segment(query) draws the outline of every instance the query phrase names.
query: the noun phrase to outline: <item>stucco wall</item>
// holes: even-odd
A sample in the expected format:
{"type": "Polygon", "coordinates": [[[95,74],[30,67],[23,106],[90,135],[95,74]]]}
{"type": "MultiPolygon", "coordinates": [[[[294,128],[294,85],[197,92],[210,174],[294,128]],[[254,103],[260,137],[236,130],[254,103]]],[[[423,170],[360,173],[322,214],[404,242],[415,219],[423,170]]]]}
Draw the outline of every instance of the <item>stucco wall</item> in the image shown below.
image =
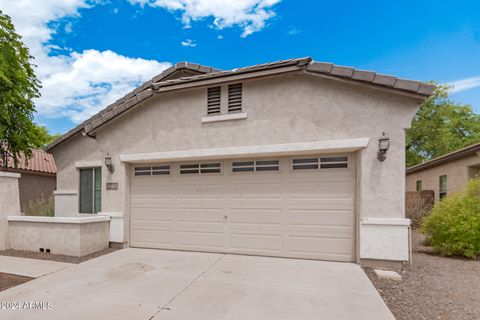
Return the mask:
{"type": "Polygon", "coordinates": [[[447,175],[447,195],[460,190],[466,186],[468,179],[475,176],[475,172],[478,172],[479,168],[471,168],[471,166],[480,166],[480,157],[476,155],[472,155],[461,159],[454,160],[444,164],[407,175],[406,178],[406,191],[416,191],[416,180],[422,180],[422,190],[434,190],[434,198],[436,202],[439,198],[439,177],[443,175],[447,175]]]}
{"type": "Polygon", "coordinates": [[[13,221],[9,221],[8,248],[19,250],[34,251],[38,252],[40,248],[49,249],[51,254],[61,254],[73,256],[84,256],[107,248],[109,243],[109,221],[104,221],[88,223],[67,223],[45,222],[13,221]]]}
{"type": "Polygon", "coordinates": [[[144,104],[100,129],[96,134],[96,140],[79,135],[53,149],[58,171],[58,190],[78,190],[78,173],[73,162],[80,160],[102,160],[108,152],[114,163],[115,171],[112,175],[103,167],[102,211],[128,213],[128,165],[119,162],[119,154],[169,151],[274,144],[323,140],[359,138],[372,138],[368,147],[359,152],[357,168],[359,172],[357,200],[359,204],[357,210],[360,217],[404,218],[404,129],[410,126],[410,122],[418,107],[418,100],[370,88],[304,74],[296,74],[244,81],[243,102],[248,119],[203,124],[200,119],[206,114],[206,89],[202,88],[161,94],[147,100],[144,104]],[[377,161],[378,139],[385,131],[391,139],[391,146],[385,162],[377,161]],[[119,182],[119,190],[104,190],[105,182],[119,182]]]}
{"type": "Polygon", "coordinates": [[[49,175],[42,175],[36,174],[22,173],[19,182],[20,201],[21,211],[24,212],[26,207],[30,201],[34,201],[42,197],[48,198],[53,195],[56,187],[56,180],[55,176],[49,175]]]}
{"type": "Polygon", "coordinates": [[[7,239],[8,227],[7,216],[16,215],[20,215],[19,189],[18,188],[19,184],[18,181],[21,175],[17,173],[4,172],[0,171],[0,250],[5,250],[6,246],[7,239]]]}

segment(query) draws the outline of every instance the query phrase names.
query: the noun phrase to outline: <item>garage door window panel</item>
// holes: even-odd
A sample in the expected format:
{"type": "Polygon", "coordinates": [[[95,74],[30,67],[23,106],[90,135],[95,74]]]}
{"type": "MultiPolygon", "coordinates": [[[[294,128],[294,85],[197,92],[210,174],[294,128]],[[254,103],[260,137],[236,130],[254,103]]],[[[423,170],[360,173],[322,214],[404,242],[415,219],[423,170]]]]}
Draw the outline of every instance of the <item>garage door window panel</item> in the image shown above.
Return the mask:
{"type": "Polygon", "coordinates": [[[135,167],[134,170],[134,175],[137,176],[142,176],[163,175],[170,175],[170,165],[158,165],[154,166],[149,166],[135,167]]]}
{"type": "Polygon", "coordinates": [[[180,173],[181,175],[200,174],[216,174],[221,173],[221,163],[219,162],[214,162],[210,163],[206,163],[186,164],[181,164],[180,167],[180,173]]]}
{"type": "Polygon", "coordinates": [[[242,161],[232,161],[232,173],[265,172],[271,171],[278,172],[280,169],[280,160],[244,160],[242,161]]]}
{"type": "Polygon", "coordinates": [[[334,157],[329,157],[311,158],[313,157],[305,158],[296,158],[292,159],[292,169],[295,171],[325,169],[343,169],[348,168],[348,157],[344,156],[338,156],[334,157]]]}
{"type": "Polygon", "coordinates": [[[232,163],[232,172],[254,172],[255,168],[254,163],[254,161],[235,161],[233,162],[232,163]]]}
{"type": "Polygon", "coordinates": [[[344,168],[348,168],[348,157],[321,157],[320,160],[320,168],[323,169],[344,168]]]}

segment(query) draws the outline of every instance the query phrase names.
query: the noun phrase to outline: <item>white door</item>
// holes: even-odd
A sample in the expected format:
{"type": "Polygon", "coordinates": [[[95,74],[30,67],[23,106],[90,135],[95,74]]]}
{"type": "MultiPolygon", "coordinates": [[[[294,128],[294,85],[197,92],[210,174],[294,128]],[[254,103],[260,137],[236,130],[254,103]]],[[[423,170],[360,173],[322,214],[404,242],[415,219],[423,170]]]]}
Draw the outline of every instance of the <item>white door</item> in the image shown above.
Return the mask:
{"type": "Polygon", "coordinates": [[[355,261],[355,218],[354,214],[355,172],[353,155],[312,155],[306,156],[258,158],[136,165],[132,168],[131,183],[130,246],[138,247],[219,252],[342,261],[355,261]]]}

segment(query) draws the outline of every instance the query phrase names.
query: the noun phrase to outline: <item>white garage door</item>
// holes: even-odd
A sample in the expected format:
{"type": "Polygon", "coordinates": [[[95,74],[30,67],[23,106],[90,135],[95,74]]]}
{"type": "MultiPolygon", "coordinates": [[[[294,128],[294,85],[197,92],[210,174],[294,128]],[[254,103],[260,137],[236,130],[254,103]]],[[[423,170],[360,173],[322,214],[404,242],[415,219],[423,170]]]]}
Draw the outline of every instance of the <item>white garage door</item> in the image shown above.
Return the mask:
{"type": "Polygon", "coordinates": [[[235,253],[341,261],[351,261],[355,259],[354,212],[355,172],[353,155],[280,157],[264,159],[244,159],[137,165],[132,169],[130,199],[131,214],[130,245],[136,247],[235,253]]]}

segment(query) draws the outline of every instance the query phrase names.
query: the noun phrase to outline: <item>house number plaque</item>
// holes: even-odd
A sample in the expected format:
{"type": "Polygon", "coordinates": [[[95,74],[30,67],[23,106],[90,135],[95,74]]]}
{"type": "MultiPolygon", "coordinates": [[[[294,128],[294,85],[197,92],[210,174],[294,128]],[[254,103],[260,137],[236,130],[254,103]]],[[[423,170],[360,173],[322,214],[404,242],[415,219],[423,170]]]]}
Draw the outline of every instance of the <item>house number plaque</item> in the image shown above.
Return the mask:
{"type": "Polygon", "coordinates": [[[118,190],[118,183],[106,183],[106,189],[109,190],[118,190]]]}

